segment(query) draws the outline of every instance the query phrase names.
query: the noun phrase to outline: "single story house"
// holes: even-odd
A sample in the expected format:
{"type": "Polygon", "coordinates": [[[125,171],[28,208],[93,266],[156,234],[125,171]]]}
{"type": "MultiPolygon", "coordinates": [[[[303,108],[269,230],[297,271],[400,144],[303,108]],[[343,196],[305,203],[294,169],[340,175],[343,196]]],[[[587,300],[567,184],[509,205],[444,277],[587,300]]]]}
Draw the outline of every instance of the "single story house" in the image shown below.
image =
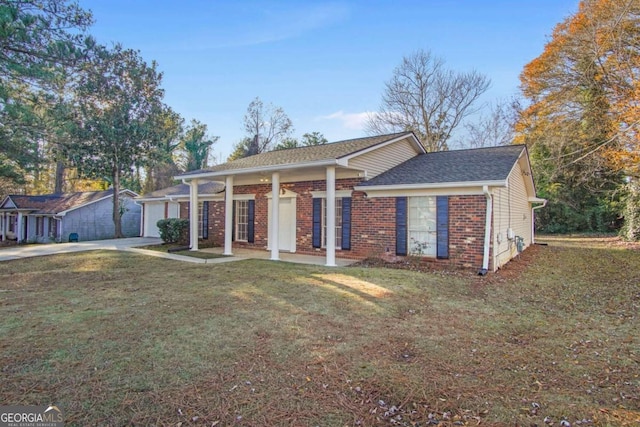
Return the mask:
{"type": "MultiPolygon", "coordinates": [[[[155,191],[136,198],[136,202],[142,206],[142,217],[140,235],[146,237],[160,237],[157,222],[162,219],[175,218],[180,218],[181,204],[184,210],[188,209],[190,186],[186,184],[181,184],[155,191]]],[[[206,220],[207,216],[203,217],[203,208],[206,202],[220,199],[220,194],[224,189],[224,185],[217,182],[203,182],[198,185],[199,202],[198,235],[200,239],[208,239],[208,232],[209,228],[206,220]]]]}
{"type": "Polygon", "coordinates": [[[361,259],[372,256],[413,256],[463,267],[476,268],[482,273],[496,270],[534,242],[534,210],[544,205],[545,200],[537,198],[526,146],[518,145],[427,153],[412,131],[348,140],[322,145],[271,151],[225,163],[208,169],[188,172],[175,177],[190,187],[186,204],[186,188],[181,186],[181,216],[190,218],[190,247],[197,251],[200,237],[224,248],[224,253],[231,256],[235,246],[270,250],[272,260],[278,260],[280,251],[326,256],[326,266],[335,266],[336,257],[361,259]],[[216,182],[215,191],[208,190],[201,196],[201,183],[216,182]],[[199,210],[187,209],[197,203],[199,210]]]}
{"type": "MultiPolygon", "coordinates": [[[[70,234],[75,233],[80,241],[114,238],[115,228],[113,221],[113,189],[105,191],[83,192],[37,195],[10,195],[5,197],[0,204],[0,237],[3,241],[9,239],[21,242],[33,242],[43,243],[68,241],[70,234]]],[[[139,194],[126,189],[119,192],[121,206],[124,212],[122,216],[122,230],[125,236],[130,237],[139,236],[141,207],[132,200],[139,194]]]]}

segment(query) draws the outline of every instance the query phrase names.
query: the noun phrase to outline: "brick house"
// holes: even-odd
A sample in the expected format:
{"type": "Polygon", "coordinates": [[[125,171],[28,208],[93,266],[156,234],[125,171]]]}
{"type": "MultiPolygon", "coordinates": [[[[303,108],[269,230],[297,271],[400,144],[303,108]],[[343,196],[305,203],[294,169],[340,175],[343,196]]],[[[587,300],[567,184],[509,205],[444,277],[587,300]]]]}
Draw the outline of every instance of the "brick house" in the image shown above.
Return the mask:
{"type": "Polygon", "coordinates": [[[190,218],[191,249],[198,249],[198,236],[224,248],[224,254],[232,254],[234,247],[245,247],[271,251],[271,259],[278,260],[280,251],[326,256],[326,265],[334,267],[336,257],[361,259],[373,256],[418,256],[438,262],[493,272],[534,241],[533,223],[534,209],[545,201],[536,197],[526,146],[521,145],[428,153],[412,132],[405,132],[350,140],[323,145],[267,152],[178,176],[183,182],[181,216],[190,218]],[[202,182],[216,181],[218,192],[199,196],[202,182]],[[197,212],[187,209],[197,199],[200,207],[197,212]]]}

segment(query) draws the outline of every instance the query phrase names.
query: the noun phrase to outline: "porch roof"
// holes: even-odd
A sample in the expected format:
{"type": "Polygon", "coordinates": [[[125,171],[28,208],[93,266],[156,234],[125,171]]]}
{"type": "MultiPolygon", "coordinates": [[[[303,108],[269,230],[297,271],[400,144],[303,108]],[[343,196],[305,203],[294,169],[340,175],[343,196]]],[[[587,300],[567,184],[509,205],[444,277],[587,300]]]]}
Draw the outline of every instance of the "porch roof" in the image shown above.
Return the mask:
{"type": "Polygon", "coordinates": [[[406,137],[412,137],[419,149],[424,150],[412,132],[397,133],[346,140],[321,145],[301,147],[271,151],[235,160],[206,169],[192,171],[176,176],[177,179],[186,179],[204,177],[212,177],[273,170],[319,166],[337,165],[341,160],[346,159],[359,153],[383,144],[406,137]]]}
{"type": "MultiPolygon", "coordinates": [[[[189,197],[190,191],[190,185],[182,183],[174,186],[154,191],[136,198],[136,200],[143,201],[164,200],[181,197],[189,197]]],[[[222,183],[214,181],[207,181],[198,184],[198,192],[200,196],[213,195],[223,192],[225,187],[222,183]]]]}

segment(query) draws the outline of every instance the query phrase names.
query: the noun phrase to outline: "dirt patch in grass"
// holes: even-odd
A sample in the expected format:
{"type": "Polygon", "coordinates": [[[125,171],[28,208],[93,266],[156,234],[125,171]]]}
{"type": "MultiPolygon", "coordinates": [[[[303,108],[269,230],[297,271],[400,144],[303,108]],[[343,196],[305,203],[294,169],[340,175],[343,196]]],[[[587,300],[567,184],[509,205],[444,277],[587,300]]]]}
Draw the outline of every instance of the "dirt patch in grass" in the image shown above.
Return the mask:
{"type": "Polygon", "coordinates": [[[140,249],[150,250],[162,252],[169,253],[203,259],[212,259],[226,257],[225,255],[210,252],[200,251],[191,251],[188,249],[182,249],[186,246],[179,244],[162,244],[158,245],[151,245],[140,247],[140,249]]]}
{"type": "Polygon", "coordinates": [[[3,377],[0,398],[6,404],[56,404],[65,411],[69,425],[367,426],[378,425],[559,425],[564,418],[573,425],[631,425],[640,421],[638,314],[640,307],[640,251],[543,246],[524,251],[523,257],[496,274],[481,278],[471,274],[449,274],[370,267],[331,268],[255,260],[204,266],[110,251],[46,257],[0,263],[0,363],[3,377]]]}

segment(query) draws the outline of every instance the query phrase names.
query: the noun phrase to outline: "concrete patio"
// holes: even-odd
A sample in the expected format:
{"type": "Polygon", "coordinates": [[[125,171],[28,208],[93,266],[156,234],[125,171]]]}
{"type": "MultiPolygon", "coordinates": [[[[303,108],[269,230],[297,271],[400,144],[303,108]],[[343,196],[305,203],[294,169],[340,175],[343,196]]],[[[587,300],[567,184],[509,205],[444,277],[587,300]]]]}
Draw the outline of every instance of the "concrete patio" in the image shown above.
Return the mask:
{"type": "MultiPolygon", "coordinates": [[[[279,252],[280,261],[303,264],[320,265],[325,265],[326,261],[324,254],[317,255],[318,256],[285,252],[279,252]]],[[[271,257],[271,251],[263,250],[257,250],[241,248],[233,248],[233,259],[265,259],[269,260],[271,257]]],[[[336,258],[336,262],[337,266],[341,267],[350,265],[356,262],[356,260],[336,258]]],[[[218,254],[223,254],[223,247],[217,247],[215,248],[204,248],[199,250],[202,252],[208,252],[218,254]]],[[[208,262],[214,262],[218,259],[208,260],[208,262]]],[[[218,258],[223,260],[226,258],[218,258]]]]}

